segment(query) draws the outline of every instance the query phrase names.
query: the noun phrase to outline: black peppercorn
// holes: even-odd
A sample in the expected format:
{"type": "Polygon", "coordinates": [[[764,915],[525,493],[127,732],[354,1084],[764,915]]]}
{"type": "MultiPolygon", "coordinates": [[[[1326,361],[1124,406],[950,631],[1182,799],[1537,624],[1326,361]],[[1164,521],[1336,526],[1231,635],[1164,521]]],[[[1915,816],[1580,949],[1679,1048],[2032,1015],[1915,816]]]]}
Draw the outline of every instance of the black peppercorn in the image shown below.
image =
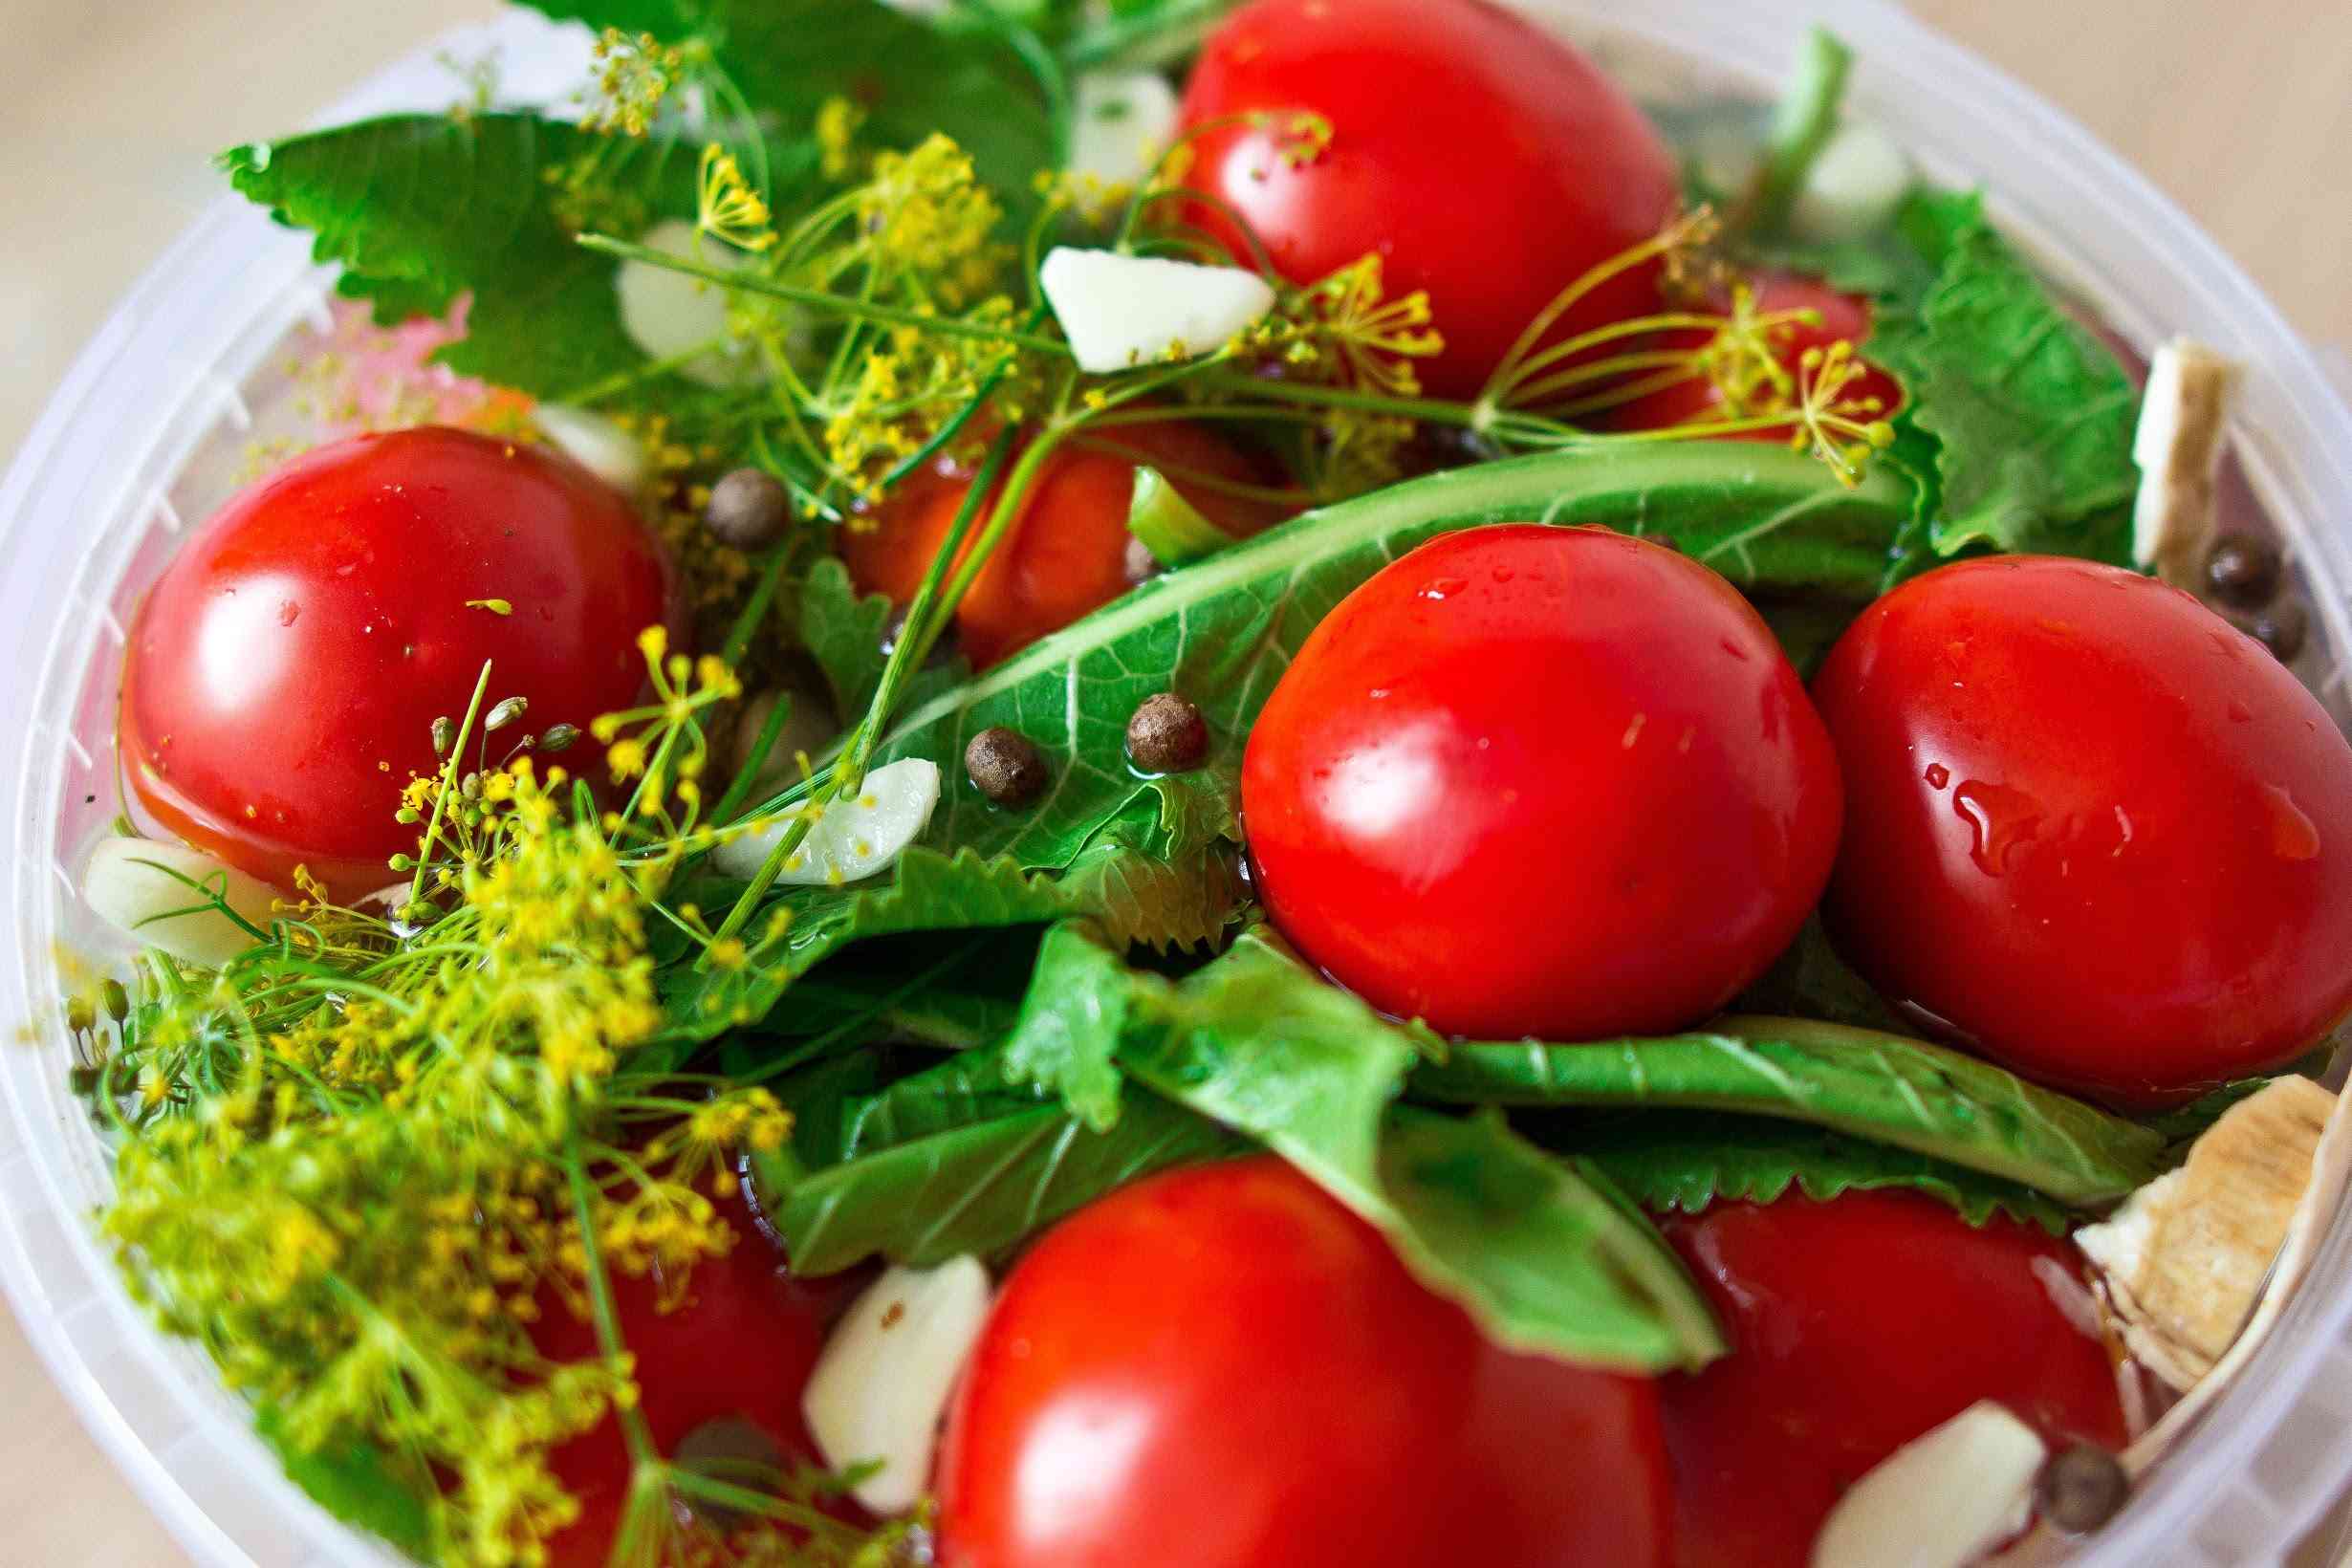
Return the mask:
{"type": "Polygon", "coordinates": [[[741,550],[756,550],[770,545],[782,535],[789,516],[789,496],[781,481],[763,470],[748,467],[730,471],[713,487],[705,513],[705,524],[719,541],[741,550]]]}
{"type": "Polygon", "coordinates": [[[2283,567],[2281,552],[2276,543],[2263,535],[2234,534],[2217,539],[2207,559],[2206,581],[2213,598],[2227,604],[2243,609],[2258,609],[2276,597],[2281,582],[2283,567]]]}
{"type": "Polygon", "coordinates": [[[2078,1443],[2057,1452],[2044,1464],[2036,1484],[2036,1505],[2043,1517],[2056,1528],[2077,1535],[2097,1530],[2113,1518],[2127,1499],[2131,1481],[2117,1457],[2098,1446],[2078,1443]]]}
{"type": "Polygon", "coordinates": [[[2246,625],[2246,630],[2266,646],[2281,663],[2292,663],[2301,654],[2307,642],[2309,626],[2308,611],[2300,599],[2292,597],[2279,599],[2254,617],[2246,625]]]}
{"type": "Polygon", "coordinates": [[[1049,781],[1049,769],[1037,747],[1028,737],[1012,729],[1000,726],[987,729],[972,737],[966,750],[965,766],[970,779],[991,802],[1010,807],[1023,806],[1037,798],[1049,781]]]}
{"type": "Polygon", "coordinates": [[[1196,705],[1173,692],[1163,692],[1146,699],[1133,713],[1126,730],[1127,750],[1134,762],[1148,773],[1184,773],[1199,765],[1208,753],[1209,737],[1206,720],[1196,705]]]}

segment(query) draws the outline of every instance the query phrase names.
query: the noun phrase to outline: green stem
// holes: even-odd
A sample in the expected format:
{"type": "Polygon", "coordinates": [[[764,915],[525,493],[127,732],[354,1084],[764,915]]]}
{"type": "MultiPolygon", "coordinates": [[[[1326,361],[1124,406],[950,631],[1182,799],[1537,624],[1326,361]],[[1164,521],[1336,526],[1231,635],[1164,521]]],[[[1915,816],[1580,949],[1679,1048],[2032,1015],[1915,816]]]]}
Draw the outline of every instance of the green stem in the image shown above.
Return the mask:
{"type": "MultiPolygon", "coordinates": [[[[576,1132],[567,1140],[566,1167],[573,1204],[586,1263],[586,1281],[599,1351],[606,1360],[616,1361],[627,1353],[620,1329],[618,1311],[595,1230],[592,1192],[576,1132]]],[[[615,1415],[633,1459],[640,1465],[659,1463],[659,1455],[642,1409],[634,1402],[623,1405],[616,1402],[615,1415]]]]}
{"type": "Polygon", "coordinates": [[[1852,63],[1852,53],[1832,33],[1818,25],[1810,31],[1793,78],[1780,102],[1763,163],[1728,227],[1735,233],[1770,233],[1784,223],[1795,199],[1818,156],[1838,128],[1846,79],[1852,63]]]}
{"type": "Polygon", "coordinates": [[[855,318],[1012,345],[1066,359],[1071,352],[1063,341],[1008,328],[987,326],[954,317],[846,299],[835,294],[778,283],[756,275],[730,271],[599,233],[580,234],[576,242],[587,250],[696,277],[726,290],[750,293],[855,318]]]}
{"type": "Polygon", "coordinates": [[[730,342],[729,335],[722,333],[695,346],[615,374],[563,396],[543,401],[554,404],[587,407],[633,385],[673,373],[708,355],[724,350],[730,342]]]}
{"type": "Polygon", "coordinates": [[[442,774],[441,787],[436,795],[433,813],[421,838],[409,896],[410,904],[422,901],[425,877],[450,798],[457,793],[457,768],[479,712],[492,669],[491,661],[485,661],[468,705],[464,722],[453,740],[442,774]]]}
{"type": "Polygon", "coordinates": [[[744,757],[727,790],[712,812],[709,820],[722,824],[730,820],[755,783],[791,715],[794,701],[789,694],[779,693],[765,721],[750,752],[744,757]]]}
{"type": "Polygon", "coordinates": [[[781,578],[793,551],[793,541],[787,540],[771,546],[758,581],[737,616],[723,645],[722,660],[730,669],[740,665],[754,632],[773,603],[781,578]]]}

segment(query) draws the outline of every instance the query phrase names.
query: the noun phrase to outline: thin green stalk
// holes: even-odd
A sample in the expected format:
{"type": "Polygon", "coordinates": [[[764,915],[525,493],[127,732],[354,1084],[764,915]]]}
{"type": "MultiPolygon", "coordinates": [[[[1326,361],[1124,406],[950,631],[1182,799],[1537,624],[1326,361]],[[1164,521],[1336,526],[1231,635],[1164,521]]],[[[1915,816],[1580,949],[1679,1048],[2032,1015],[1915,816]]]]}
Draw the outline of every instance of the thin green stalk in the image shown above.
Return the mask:
{"type": "Polygon", "coordinates": [[[1778,107],[1764,161],[1750,190],[1742,198],[1730,225],[1736,233],[1772,232],[1785,221],[1789,210],[1817,159],[1839,126],[1845,83],[1852,62],[1852,52],[1827,30],[1817,25],[1808,33],[1802,54],[1778,107]]]}
{"type": "Polygon", "coordinates": [[[450,798],[457,793],[457,769],[479,712],[492,669],[491,661],[485,661],[469,702],[464,722],[452,742],[436,796],[433,813],[420,840],[409,898],[410,904],[422,901],[425,880],[450,798]]]}
{"type": "MultiPolygon", "coordinates": [[[[614,1361],[627,1353],[620,1329],[618,1311],[596,1233],[590,1186],[576,1132],[567,1140],[566,1167],[575,1214],[586,1261],[586,1278],[595,1330],[601,1356],[614,1361]]],[[[644,1416],[635,1403],[616,1404],[614,1414],[632,1458],[641,1465],[659,1463],[660,1458],[644,1416]]]]}

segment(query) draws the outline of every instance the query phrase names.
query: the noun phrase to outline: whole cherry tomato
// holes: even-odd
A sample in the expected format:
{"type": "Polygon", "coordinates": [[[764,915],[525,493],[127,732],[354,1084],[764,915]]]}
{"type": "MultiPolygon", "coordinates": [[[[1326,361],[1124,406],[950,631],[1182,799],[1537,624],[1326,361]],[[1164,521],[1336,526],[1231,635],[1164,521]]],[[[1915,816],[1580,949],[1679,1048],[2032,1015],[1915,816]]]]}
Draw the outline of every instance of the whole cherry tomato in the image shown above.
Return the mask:
{"type": "Polygon", "coordinates": [[[1817,899],[1836,851],[1841,792],[1829,743],[1797,678],[1760,618],[1721,577],[1673,551],[1607,530],[1512,524],[1443,535],[1390,565],[1340,602],[1311,634],[1257,718],[1244,758],[1241,804],[1261,896],[1275,923],[1310,960],[1381,1008],[1455,1034],[1578,1039],[1678,1028],[1724,1005],[1784,949],[1817,899]]]}
{"type": "Polygon", "coordinates": [[[1853,1192],[1822,1203],[1793,1193],[1766,1206],[1735,1201],[1660,1222],[1724,1323],[1731,1353],[1698,1372],[1661,1380],[1677,1503],[1676,1568],[1804,1568],[1819,1526],[1842,1492],[1895,1450],[1982,1400],[1998,1401],[2055,1446],[2078,1440],[2120,1448],[2125,1439],[2116,1376],[2103,1345],[2060,1312],[2040,1271],[2080,1282],[2081,1265],[2072,1247],[2031,1226],[1997,1216],[1976,1229],[1939,1202],[1915,1192],[1853,1192]]]}
{"type": "Polygon", "coordinates": [[[2352,1007],[2352,751],[2317,700],[2258,644],[2180,592],[2127,571],[2068,559],[2007,557],[1945,566],[1878,600],[1832,650],[1814,685],[1847,782],[1846,834],[1825,910],[1840,951],[1889,996],[1914,1006],[1981,1052],[2040,1080],[2129,1105],[2157,1106],[2287,1062],[2313,1045],[2352,1007]]]}
{"type": "MultiPolygon", "coordinates": [[[[1558,37],[1481,0],[1260,0],[1233,15],[1207,39],[1183,98],[1183,127],[1196,136],[1187,183],[1209,197],[1186,213],[1245,265],[1253,260],[1252,234],[1284,276],[1304,284],[1378,252],[1390,298],[1426,289],[1446,351],[1421,366],[1424,382],[1438,396],[1475,395],[1536,315],[1589,270],[1654,235],[1673,217],[1680,201],[1675,159],[1631,100],[1589,60],[1558,37]],[[1320,151],[1303,143],[1298,113],[1320,115],[1332,134],[1320,151]],[[1228,121],[1263,111],[1256,123],[1228,121]]],[[[1598,288],[1564,315],[1553,341],[1652,309],[1655,268],[1634,268],[1598,288]]]]}
{"type": "Polygon", "coordinates": [[[120,743],[137,800],[164,827],[246,871],[284,885],[303,863],[338,897],[355,898],[392,880],[386,858],[415,847],[418,830],[394,821],[407,779],[438,769],[430,730],[436,717],[462,718],[485,663],[493,665],[487,699],[525,698],[528,719],[501,741],[563,721],[578,727],[638,699],[646,678],[636,634],[674,616],[670,576],[662,552],[626,499],[565,457],[449,428],[430,426],[352,438],[310,451],[238,494],[198,531],[150,591],[132,628],[120,707],[120,743]]]}
{"type": "MultiPolygon", "coordinates": [[[[1171,421],[1110,427],[1073,438],[1048,458],[1011,531],[975,578],[957,613],[958,644],[976,668],[986,668],[1133,588],[1128,521],[1138,464],[1154,466],[1210,521],[1237,537],[1254,534],[1289,510],[1218,486],[1266,488],[1275,476],[1216,436],[1194,425],[1171,421]]],[[[969,491],[970,478],[962,469],[947,466],[910,479],[874,514],[841,530],[838,548],[858,588],[904,603],[912,599],[969,491]]]]}
{"type": "MultiPolygon", "coordinates": [[[[718,1201],[737,1235],[727,1255],[695,1266],[684,1300],[664,1311],[660,1275],[612,1277],[621,1339],[634,1358],[641,1410],[657,1452],[675,1459],[692,1435],[727,1425],[750,1428],[756,1436],[731,1439],[729,1456],[749,1459],[748,1447],[771,1445],[778,1468],[818,1461],[801,1413],[802,1395],[832,1319],[850,1287],[842,1280],[796,1281],[738,1198],[718,1201]]],[[[561,1484],[582,1501],[582,1515],[549,1543],[553,1568],[603,1568],[626,1511],[633,1465],[621,1426],[611,1418],[555,1450],[550,1465],[561,1484]]],[[[541,1318],[534,1327],[534,1345],[549,1360],[568,1362],[600,1354],[594,1325],[545,1292],[541,1318]]]]}
{"type": "MultiPolygon", "coordinates": [[[[1806,310],[1818,316],[1818,321],[1791,320],[1768,329],[1767,338],[1775,359],[1795,383],[1801,374],[1803,354],[1842,341],[1857,346],[1865,342],[1871,328],[1870,307],[1864,298],[1837,291],[1818,279],[1772,269],[1751,273],[1745,281],[1753,293],[1753,309],[1761,316],[1806,310]]],[[[1663,428],[1723,417],[1721,391],[1710,378],[1698,377],[1680,381],[1618,405],[1601,418],[1608,427],[1623,430],[1663,428]]],[[[1838,398],[1864,419],[1889,417],[1903,404],[1902,386],[1884,371],[1867,363],[1841,390],[1838,398]]],[[[1660,335],[1666,346],[1691,350],[1706,346],[1711,335],[1692,330],[1660,335]]],[[[1785,426],[1733,433],[1721,438],[1786,443],[1791,428],[1785,426]]],[[[1729,316],[1732,305],[1728,295],[1710,305],[1711,313],[1729,316]]]]}
{"type": "Polygon", "coordinates": [[[1416,1283],[1374,1230],[1277,1160],[1260,1158],[1167,1173],[1119,1190],[1059,1225],[1017,1266],[990,1315],[951,1408],[939,1474],[941,1560],[949,1568],[1411,1568],[1448,1562],[1639,1568],[1666,1562],[1667,1485],[1652,1382],[1506,1352],[1488,1341],[1463,1310],[1416,1283]]]}

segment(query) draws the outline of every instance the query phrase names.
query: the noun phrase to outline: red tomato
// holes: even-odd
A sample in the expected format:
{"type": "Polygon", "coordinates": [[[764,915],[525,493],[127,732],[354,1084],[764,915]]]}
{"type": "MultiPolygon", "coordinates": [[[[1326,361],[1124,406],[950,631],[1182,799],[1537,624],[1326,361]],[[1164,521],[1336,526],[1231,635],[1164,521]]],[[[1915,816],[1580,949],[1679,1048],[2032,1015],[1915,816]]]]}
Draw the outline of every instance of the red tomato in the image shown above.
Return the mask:
{"type": "Polygon", "coordinates": [[[392,880],[386,858],[414,848],[418,830],[393,820],[406,780],[436,769],[429,730],[436,716],[462,717],[486,660],[494,664],[488,699],[526,698],[529,729],[589,720],[636,701],[645,682],[637,633],[674,615],[669,573],[661,550],[625,499],[566,458],[441,426],[342,440],[306,454],[238,494],[194,535],[149,593],[132,631],[120,708],[120,742],[137,799],[166,829],[281,886],[302,862],[339,897],[357,897],[392,880]],[[485,599],[511,603],[511,615],[468,604],[485,599]]]}
{"type": "Polygon", "coordinates": [[[2286,1062],[2316,1043],[2352,1005],[2352,751],[2318,702],[2263,648],[2184,594],[2129,572],[2073,560],[2007,557],[1943,567],[1878,600],[1832,650],[1814,686],[1841,763],[1851,805],[1826,912],[1842,953],[1887,994],[1920,1009],[1982,1052],[2037,1079],[2131,1105],[2157,1106],[2286,1062]]]}
{"type": "Polygon", "coordinates": [[[1578,1039],[1674,1029],[1721,1007],[1784,949],[1817,898],[1836,851],[1841,795],[1829,743],[1797,678],[1761,620],[1720,577],[1670,550],[1605,530],[1513,525],[1470,530],[1426,543],[1359,587],[1317,627],[1267,702],[1245,751],[1241,804],[1261,896],[1277,926],[1313,962],[1381,1008],[1455,1034],[1578,1039]]]}
{"type": "Polygon", "coordinates": [[[2035,1268],[2056,1268],[2080,1280],[2082,1266],[2071,1247],[2030,1226],[1997,1217],[1979,1230],[1924,1194],[1855,1191],[1824,1204],[1793,1194],[1769,1205],[1720,1203],[1697,1217],[1666,1216],[1661,1226],[1724,1322],[1732,1353],[1699,1372],[1661,1380],[1677,1503],[1676,1568],[1803,1568],[1821,1522],[1843,1491],[1896,1449],[1982,1400],[1996,1400],[2054,1444],[2081,1440],[2120,1448],[2125,1438],[2115,1374],[2103,1346],[2062,1315],[2035,1268]]]}
{"type": "MultiPolygon", "coordinates": [[[[1589,60],[1557,36],[1481,0],[1256,0],[1209,37],[1184,95],[1183,124],[1188,132],[1250,111],[1314,111],[1334,128],[1329,148],[1302,163],[1293,124],[1209,128],[1196,140],[1188,182],[1240,214],[1286,278],[1309,283],[1373,251],[1382,255],[1390,298],[1426,289],[1447,351],[1420,368],[1431,392],[1455,399],[1475,395],[1535,315],[1586,271],[1657,233],[1674,215],[1681,200],[1674,157],[1635,105],[1589,60]]],[[[1654,295],[1654,269],[1631,269],[1567,312],[1556,338],[1644,313],[1654,295]]],[[[1185,214],[1246,264],[1254,253],[1231,217],[1202,202],[1185,214]]]]}
{"type": "MultiPolygon", "coordinates": [[[[1746,279],[1755,294],[1755,309],[1766,314],[1807,309],[1818,313],[1819,324],[1790,322],[1773,332],[1774,355],[1794,379],[1804,352],[1843,341],[1860,346],[1869,336],[1872,316],[1866,299],[1836,291],[1817,278],[1765,269],[1746,279]]],[[[1624,430],[1656,429],[1722,417],[1720,393],[1712,382],[1703,378],[1684,381],[1617,406],[1602,419],[1610,428],[1624,430]]],[[[1881,416],[1891,415],[1904,402],[1900,384],[1884,371],[1869,365],[1844,388],[1841,399],[1859,403],[1875,398],[1881,416]]],[[[1692,331],[1660,335],[1667,346],[1695,350],[1710,341],[1707,334],[1692,331]]],[[[1786,442],[1791,432],[1784,426],[1775,429],[1749,431],[1719,438],[1786,442]]],[[[1728,298],[1710,307],[1715,314],[1730,314],[1728,298]]]]}
{"type": "MultiPolygon", "coordinates": [[[[802,1422],[801,1396],[847,1286],[840,1280],[796,1281],[737,1199],[720,1203],[736,1230],[736,1243],[725,1257],[696,1266],[685,1302],[668,1312],[661,1311],[659,1279],[622,1276],[613,1279],[621,1339],[635,1357],[641,1408],[657,1450],[669,1456],[694,1428],[712,1421],[741,1420],[760,1429],[788,1460],[817,1462],[817,1449],[802,1422]]],[[[603,1568],[625,1512],[633,1466],[621,1428],[612,1419],[555,1450],[551,1463],[556,1476],[584,1504],[580,1518],[550,1542],[553,1568],[603,1568]]],[[[599,1354],[593,1325],[552,1299],[533,1335],[537,1349],[553,1361],[583,1360],[599,1354]]]]}
{"type": "MultiPolygon", "coordinates": [[[[1224,441],[1192,424],[1169,422],[1112,427],[1073,439],[1047,460],[1021,512],[958,608],[958,643],[976,668],[986,668],[1130,590],[1128,517],[1138,462],[1157,466],[1209,520],[1239,537],[1257,533],[1286,513],[1285,509],[1184,479],[1188,474],[1235,485],[1267,486],[1271,475],[1224,441]]],[[[840,531],[838,548],[860,593],[882,593],[902,605],[913,597],[970,490],[968,473],[945,467],[912,478],[874,515],[840,531]]]]}
{"type": "Polygon", "coordinates": [[[1638,1568],[1666,1563],[1668,1495],[1653,1383],[1505,1352],[1489,1342],[1463,1311],[1415,1282],[1374,1230],[1276,1159],[1260,1158],[1167,1173],[1119,1190],[1056,1228],[1016,1267],[991,1314],[952,1405],[939,1474],[941,1560],[949,1568],[1413,1568],[1447,1562],[1638,1568]]]}

